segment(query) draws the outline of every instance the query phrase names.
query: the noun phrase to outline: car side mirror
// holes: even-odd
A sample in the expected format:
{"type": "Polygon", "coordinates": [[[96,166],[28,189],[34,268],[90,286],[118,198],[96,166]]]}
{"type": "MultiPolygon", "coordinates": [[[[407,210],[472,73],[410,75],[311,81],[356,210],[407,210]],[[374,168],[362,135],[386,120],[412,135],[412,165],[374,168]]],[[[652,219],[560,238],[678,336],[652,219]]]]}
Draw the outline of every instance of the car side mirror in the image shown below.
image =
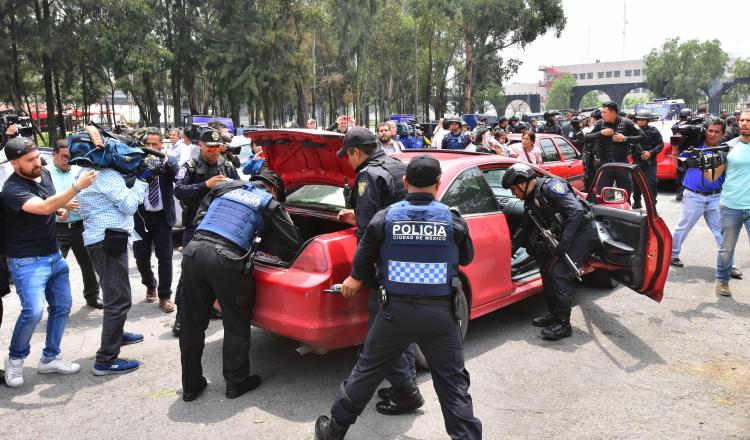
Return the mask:
{"type": "Polygon", "coordinates": [[[628,193],[625,189],[610,187],[604,187],[601,192],[601,199],[604,203],[611,204],[618,204],[625,203],[628,199],[628,193]]]}

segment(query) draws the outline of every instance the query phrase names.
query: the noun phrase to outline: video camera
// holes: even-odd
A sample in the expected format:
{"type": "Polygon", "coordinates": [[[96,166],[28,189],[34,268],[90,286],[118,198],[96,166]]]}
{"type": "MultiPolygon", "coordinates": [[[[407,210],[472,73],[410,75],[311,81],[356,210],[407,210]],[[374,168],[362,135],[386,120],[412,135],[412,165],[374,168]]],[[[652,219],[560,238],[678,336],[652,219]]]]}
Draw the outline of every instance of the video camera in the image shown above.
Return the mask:
{"type": "Polygon", "coordinates": [[[184,129],[184,134],[190,138],[193,143],[198,144],[200,141],[201,134],[206,131],[211,129],[207,124],[203,123],[192,123],[184,129]]]}
{"type": "Polygon", "coordinates": [[[5,114],[2,118],[2,126],[0,127],[0,131],[4,134],[9,126],[16,124],[18,127],[18,134],[19,136],[31,138],[33,135],[33,128],[31,118],[27,117],[19,116],[15,114],[5,114]]]}
{"type": "Polygon", "coordinates": [[[715,147],[710,147],[702,148],[692,147],[682,152],[678,159],[678,169],[683,172],[690,168],[697,168],[703,171],[712,170],[727,163],[726,155],[730,147],[725,144],[715,147]]]}
{"type": "Polygon", "coordinates": [[[683,123],[680,123],[673,128],[673,132],[676,131],[670,139],[672,146],[693,148],[698,146],[704,142],[706,133],[705,119],[702,117],[698,117],[689,120],[683,123]]]}

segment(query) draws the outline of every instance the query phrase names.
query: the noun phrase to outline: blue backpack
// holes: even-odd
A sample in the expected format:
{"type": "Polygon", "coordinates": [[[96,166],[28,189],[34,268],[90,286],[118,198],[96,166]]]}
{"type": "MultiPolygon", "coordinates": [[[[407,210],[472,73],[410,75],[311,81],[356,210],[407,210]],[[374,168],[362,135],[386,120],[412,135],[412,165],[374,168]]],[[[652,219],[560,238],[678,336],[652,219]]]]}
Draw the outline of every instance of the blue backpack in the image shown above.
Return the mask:
{"type": "Polygon", "coordinates": [[[103,148],[95,148],[87,133],[79,133],[68,138],[68,143],[71,155],[70,164],[91,168],[110,168],[114,169],[122,174],[136,174],[139,170],[146,154],[141,148],[129,146],[112,138],[107,138],[103,148]]]}

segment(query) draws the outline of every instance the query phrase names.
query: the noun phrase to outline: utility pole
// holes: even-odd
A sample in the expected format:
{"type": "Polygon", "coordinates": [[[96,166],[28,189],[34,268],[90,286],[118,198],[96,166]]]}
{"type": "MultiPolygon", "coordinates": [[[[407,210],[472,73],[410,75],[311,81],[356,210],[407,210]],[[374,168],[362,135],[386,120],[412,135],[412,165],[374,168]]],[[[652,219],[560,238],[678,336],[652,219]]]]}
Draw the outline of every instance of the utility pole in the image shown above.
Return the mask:
{"type": "Polygon", "coordinates": [[[415,103],[414,114],[417,115],[419,111],[418,99],[419,91],[419,80],[418,76],[419,72],[418,52],[417,39],[417,24],[416,15],[415,15],[414,21],[415,27],[414,25],[415,36],[414,34],[415,56],[414,60],[415,72],[415,103]]]}
{"type": "Polygon", "coordinates": [[[628,24],[626,14],[626,0],[624,0],[623,3],[623,19],[622,40],[622,60],[625,60],[626,37],[626,25],[628,24]]]}
{"type": "MultiPolygon", "coordinates": [[[[313,30],[312,55],[312,72],[313,76],[312,97],[312,116],[317,122],[318,118],[316,112],[316,92],[315,94],[316,88],[316,59],[315,55],[316,43],[316,30],[313,30]]],[[[319,121],[320,125],[324,121],[319,121]]]]}

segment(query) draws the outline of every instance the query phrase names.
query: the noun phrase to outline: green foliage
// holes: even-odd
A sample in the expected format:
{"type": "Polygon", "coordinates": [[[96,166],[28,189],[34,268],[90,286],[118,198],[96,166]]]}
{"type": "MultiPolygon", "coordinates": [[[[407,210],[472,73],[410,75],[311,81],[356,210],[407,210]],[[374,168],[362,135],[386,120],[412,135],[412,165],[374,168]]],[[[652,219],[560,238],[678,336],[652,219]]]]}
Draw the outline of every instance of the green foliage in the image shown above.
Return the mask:
{"type": "Polygon", "coordinates": [[[651,93],[637,96],[626,96],[623,101],[622,106],[623,109],[628,109],[630,110],[635,109],[636,105],[644,103],[651,101],[653,97],[651,93]]]}
{"type": "Polygon", "coordinates": [[[577,84],[576,78],[572,75],[568,74],[564,74],[554,80],[552,83],[547,100],[546,107],[549,109],[566,109],[570,108],[570,98],[572,90],[577,84]]]}
{"type": "Polygon", "coordinates": [[[580,108],[598,108],[605,102],[601,99],[599,91],[594,90],[594,91],[589,92],[583,96],[579,105],[580,108]]]}
{"type": "MultiPolygon", "coordinates": [[[[750,102],[750,84],[741,84],[733,87],[725,92],[721,99],[721,104],[731,105],[742,104],[750,102]]],[[[744,59],[740,58],[735,63],[732,76],[733,79],[744,78],[750,78],[750,59],[744,59]]]]}
{"type": "Polygon", "coordinates": [[[676,99],[681,98],[691,105],[701,100],[701,91],[706,94],[710,83],[724,74],[728,56],[721,48],[721,43],[717,40],[702,42],[691,40],[681,43],[679,38],[667,40],[661,49],[653,49],[645,58],[648,88],[657,95],[676,99]]]}

